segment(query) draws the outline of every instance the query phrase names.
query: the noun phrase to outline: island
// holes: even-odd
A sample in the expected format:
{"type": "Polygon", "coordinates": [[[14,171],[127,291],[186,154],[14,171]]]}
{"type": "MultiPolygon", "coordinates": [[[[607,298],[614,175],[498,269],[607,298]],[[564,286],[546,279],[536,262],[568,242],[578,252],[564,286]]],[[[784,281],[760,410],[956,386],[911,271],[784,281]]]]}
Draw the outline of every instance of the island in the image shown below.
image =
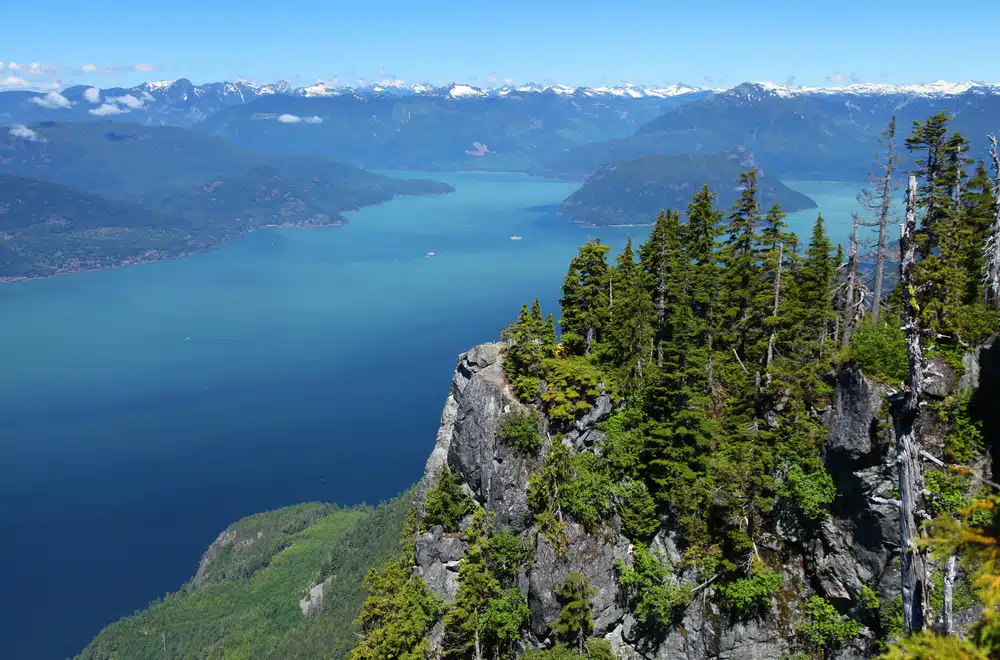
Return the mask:
{"type": "Polygon", "coordinates": [[[603,165],[585,181],[583,185],[560,205],[557,214],[585,226],[635,226],[650,225],[660,210],[672,209],[684,210],[698,188],[705,184],[719,197],[717,206],[728,209],[739,196],[739,173],[751,169],[757,169],[760,206],[765,209],[776,202],[789,212],[816,208],[816,203],[811,198],[786,186],[761,165],[750,151],[741,146],[725,152],[703,155],[648,156],[603,165]]]}

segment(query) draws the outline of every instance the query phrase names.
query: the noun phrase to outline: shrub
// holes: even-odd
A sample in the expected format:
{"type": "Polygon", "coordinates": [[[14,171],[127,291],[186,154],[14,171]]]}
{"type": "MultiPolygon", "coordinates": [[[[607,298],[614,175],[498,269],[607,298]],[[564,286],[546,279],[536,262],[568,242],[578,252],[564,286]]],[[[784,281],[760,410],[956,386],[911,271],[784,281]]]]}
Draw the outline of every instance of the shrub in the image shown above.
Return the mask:
{"type": "Polygon", "coordinates": [[[718,592],[724,605],[736,614],[747,617],[763,615],[770,607],[771,600],[783,583],[783,574],[766,569],[759,564],[755,567],[751,577],[737,579],[720,585],[718,592]]]}
{"type": "Polygon", "coordinates": [[[428,491],[424,505],[424,516],[423,521],[425,530],[437,525],[442,525],[447,532],[453,532],[457,531],[462,520],[466,515],[472,512],[474,505],[471,499],[462,489],[459,479],[446,467],[442,472],[436,484],[428,491]]]}
{"type": "Polygon", "coordinates": [[[813,595],[804,604],[804,612],[808,618],[807,622],[800,623],[796,628],[808,645],[827,650],[835,650],[847,642],[857,638],[861,630],[861,624],[840,614],[833,605],[824,598],[813,595]]]}
{"type": "Polygon", "coordinates": [[[681,586],[674,579],[668,566],[645,546],[636,547],[633,565],[629,566],[620,560],[616,560],[615,567],[621,597],[631,608],[640,623],[658,633],[665,632],[672,622],[678,609],[690,601],[692,585],[681,586]]]}
{"type": "Polygon", "coordinates": [[[850,357],[871,377],[883,380],[896,381],[906,380],[909,370],[909,363],[906,350],[905,335],[897,319],[889,318],[886,322],[876,326],[868,322],[862,323],[852,335],[850,343],[850,357]]]}
{"type": "Polygon", "coordinates": [[[571,475],[567,482],[559,489],[559,505],[565,513],[589,530],[594,530],[610,511],[612,506],[611,497],[613,485],[610,479],[597,465],[597,457],[588,451],[572,456],[571,461],[571,475]]]}
{"type": "Polygon", "coordinates": [[[525,455],[536,455],[541,446],[541,438],[538,427],[539,420],[537,414],[528,411],[511,413],[505,416],[501,423],[500,436],[501,441],[513,447],[525,455]]]}
{"type": "Polygon", "coordinates": [[[789,469],[785,481],[782,485],[782,495],[789,497],[801,514],[808,520],[815,521],[821,520],[829,516],[829,506],[835,498],[837,492],[831,476],[823,467],[807,474],[797,465],[792,465],[789,469]]]}

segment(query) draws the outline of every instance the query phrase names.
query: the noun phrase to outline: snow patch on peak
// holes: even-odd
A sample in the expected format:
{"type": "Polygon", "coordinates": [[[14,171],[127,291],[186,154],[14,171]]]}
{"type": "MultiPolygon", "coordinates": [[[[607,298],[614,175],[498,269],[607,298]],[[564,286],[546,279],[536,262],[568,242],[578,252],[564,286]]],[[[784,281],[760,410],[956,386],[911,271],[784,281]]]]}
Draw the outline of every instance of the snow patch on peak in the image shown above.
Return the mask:
{"type": "Polygon", "coordinates": [[[138,86],[138,88],[150,91],[163,91],[173,86],[176,81],[174,80],[162,80],[160,81],[150,81],[138,86]]]}
{"type": "Polygon", "coordinates": [[[479,89],[466,84],[452,84],[448,90],[448,95],[455,98],[464,97],[480,96],[484,95],[483,91],[479,89]]]}

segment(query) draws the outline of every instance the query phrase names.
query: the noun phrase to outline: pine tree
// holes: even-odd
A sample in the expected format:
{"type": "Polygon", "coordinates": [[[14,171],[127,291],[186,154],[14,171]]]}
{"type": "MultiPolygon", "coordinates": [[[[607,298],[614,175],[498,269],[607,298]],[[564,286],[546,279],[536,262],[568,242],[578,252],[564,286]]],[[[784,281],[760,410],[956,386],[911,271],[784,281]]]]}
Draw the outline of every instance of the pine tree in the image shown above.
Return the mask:
{"type": "Polygon", "coordinates": [[[609,310],[609,269],[605,258],[610,246],[602,245],[598,238],[579,248],[579,253],[572,261],[563,285],[561,302],[562,310],[561,324],[563,344],[572,352],[579,355],[590,355],[596,341],[600,341],[609,310]]]}
{"type": "Polygon", "coordinates": [[[579,655],[584,655],[586,640],[593,630],[591,598],[596,591],[589,583],[587,579],[578,572],[574,571],[567,576],[563,585],[555,594],[562,606],[559,619],[551,626],[566,643],[576,645],[579,655]]]}
{"type": "Polygon", "coordinates": [[[701,362],[704,366],[709,392],[714,392],[714,377],[712,363],[712,356],[717,328],[718,307],[716,303],[719,278],[718,257],[716,239],[721,233],[719,226],[724,214],[713,207],[717,197],[704,185],[694,196],[687,210],[688,221],[683,236],[688,268],[688,286],[694,319],[694,340],[689,349],[689,362],[701,362]]]}

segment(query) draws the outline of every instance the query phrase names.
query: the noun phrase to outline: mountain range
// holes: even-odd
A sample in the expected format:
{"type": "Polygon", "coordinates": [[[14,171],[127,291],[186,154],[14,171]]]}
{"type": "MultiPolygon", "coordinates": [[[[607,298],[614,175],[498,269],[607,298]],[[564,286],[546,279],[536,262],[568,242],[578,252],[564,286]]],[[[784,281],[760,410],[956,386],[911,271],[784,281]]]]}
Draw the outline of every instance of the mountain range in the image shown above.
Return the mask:
{"type": "Polygon", "coordinates": [[[110,118],[150,125],[175,125],[226,138],[244,147],[286,155],[316,155],[371,169],[474,170],[514,171],[581,181],[607,163],[655,155],[708,154],[745,145],[783,178],[863,180],[877,148],[878,134],[895,114],[902,128],[944,109],[954,116],[954,128],[973,139],[974,152],[982,147],[986,134],[1000,130],[1000,85],[970,82],[911,85],[858,84],[830,87],[799,87],[747,82],[725,90],[679,85],[664,87],[623,86],[574,88],[560,85],[521,85],[485,89],[459,83],[444,86],[408,85],[396,82],[355,87],[320,83],[296,89],[284,81],[267,86],[244,81],[198,84],[182,79],[103,90],[78,86],[57,92],[0,91],[0,123],[31,125],[41,121],[91,121],[110,118]]]}
{"type": "Polygon", "coordinates": [[[342,212],[383,202],[400,195],[448,193],[453,190],[449,185],[420,179],[395,179],[320,158],[275,156],[241,148],[225,140],[176,127],[155,127],[104,120],[95,122],[44,122],[16,133],[0,133],[0,263],[0,280],[21,279],[152,261],[191,254],[263,226],[319,226],[345,224],[342,212]]]}

